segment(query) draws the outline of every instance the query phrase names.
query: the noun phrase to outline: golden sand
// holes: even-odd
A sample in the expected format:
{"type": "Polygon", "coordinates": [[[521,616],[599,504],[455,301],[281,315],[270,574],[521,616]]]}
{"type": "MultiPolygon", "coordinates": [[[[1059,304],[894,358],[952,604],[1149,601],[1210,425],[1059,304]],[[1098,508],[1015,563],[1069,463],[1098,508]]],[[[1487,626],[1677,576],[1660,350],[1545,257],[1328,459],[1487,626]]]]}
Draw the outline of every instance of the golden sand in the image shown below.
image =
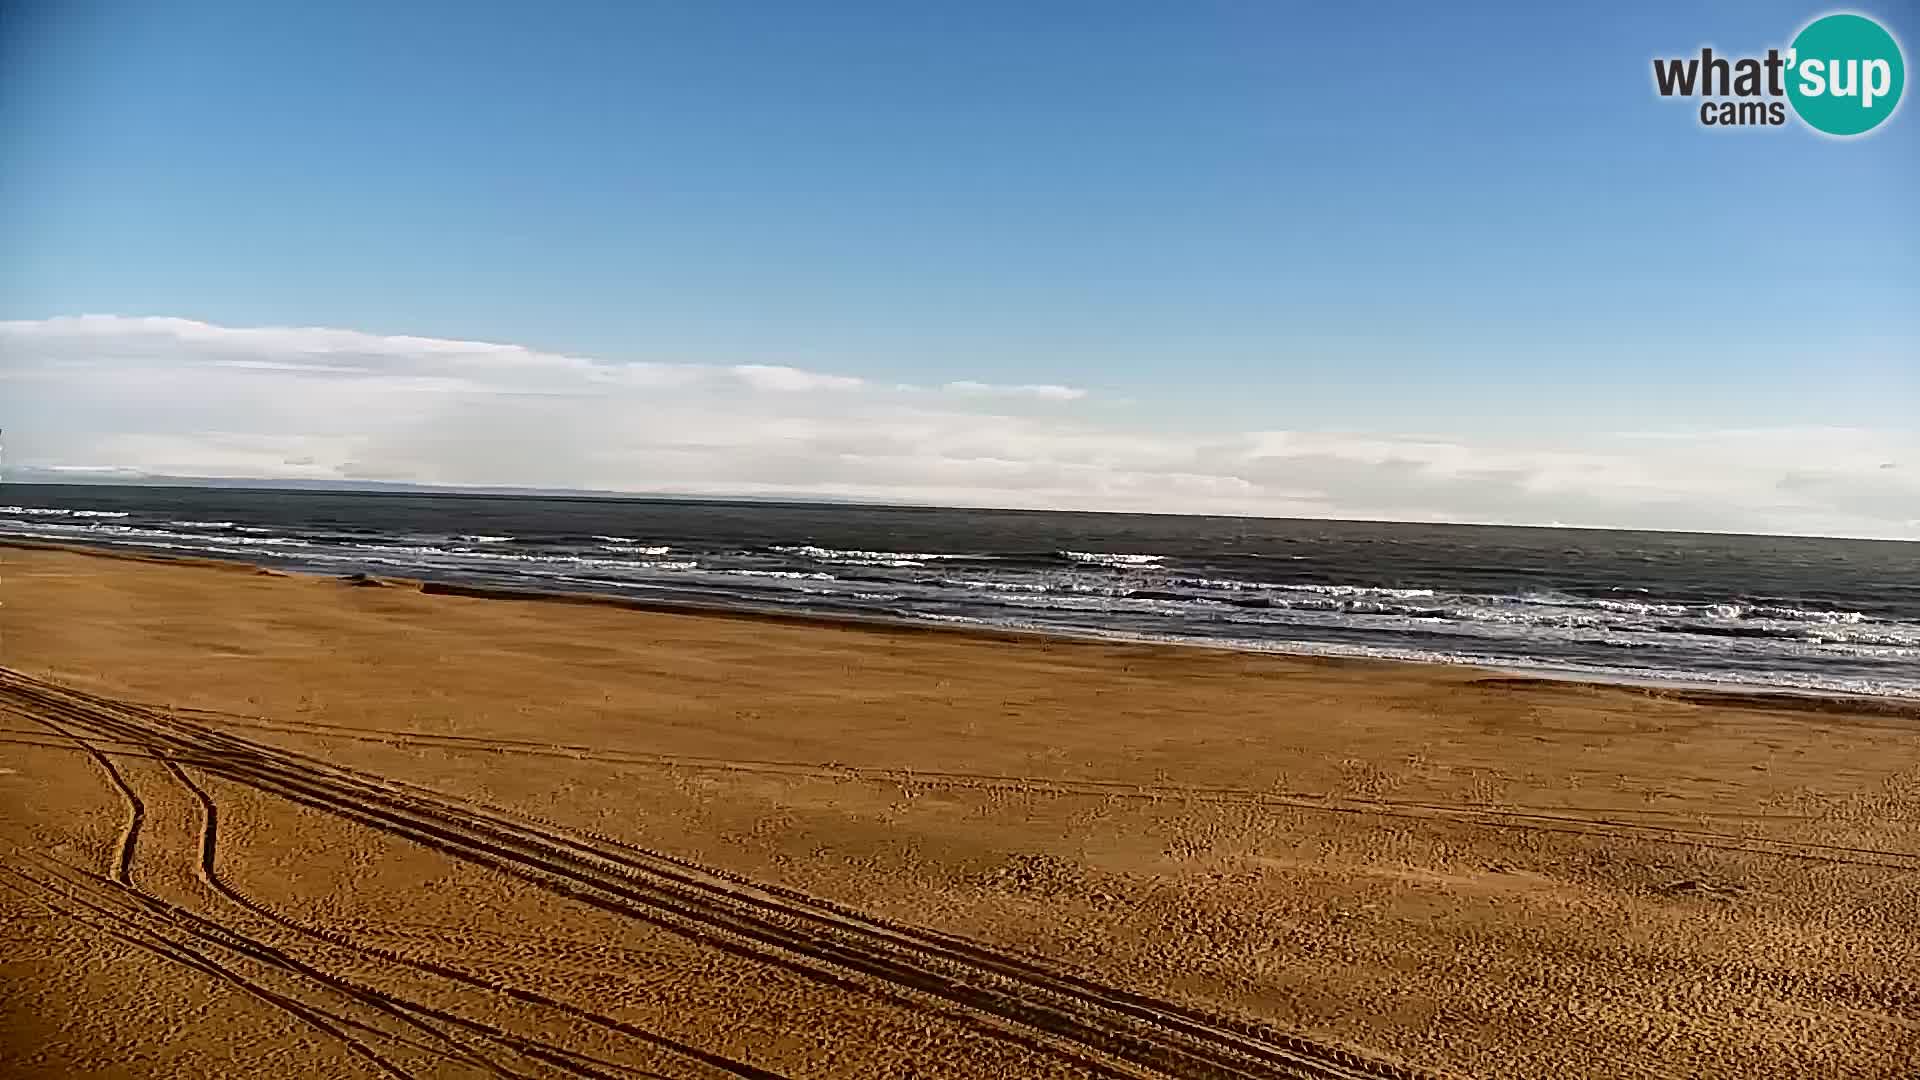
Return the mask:
{"type": "Polygon", "coordinates": [[[647,611],[612,604],[529,602],[257,572],[245,567],[9,546],[0,579],[0,1076],[79,1076],[1261,1076],[1316,1075],[1911,1077],[1920,1058],[1920,712],[1908,704],[1633,689],[1520,679],[1458,668],[647,611]]]}

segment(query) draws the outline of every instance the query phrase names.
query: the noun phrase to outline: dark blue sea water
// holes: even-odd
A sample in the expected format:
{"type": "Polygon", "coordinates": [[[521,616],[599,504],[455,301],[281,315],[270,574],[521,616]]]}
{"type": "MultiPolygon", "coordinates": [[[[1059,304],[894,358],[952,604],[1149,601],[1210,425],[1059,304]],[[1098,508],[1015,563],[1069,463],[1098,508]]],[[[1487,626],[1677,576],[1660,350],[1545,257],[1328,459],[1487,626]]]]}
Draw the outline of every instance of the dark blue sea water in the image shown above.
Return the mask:
{"type": "Polygon", "coordinates": [[[1378,656],[1552,670],[1606,678],[1643,678],[1920,696],[1920,545],[1899,542],[1470,526],[597,498],[289,492],[264,489],[0,485],[0,534],[234,557],[297,570],[373,573],[625,595],[712,604],[883,616],[1309,653],[1378,656]]]}

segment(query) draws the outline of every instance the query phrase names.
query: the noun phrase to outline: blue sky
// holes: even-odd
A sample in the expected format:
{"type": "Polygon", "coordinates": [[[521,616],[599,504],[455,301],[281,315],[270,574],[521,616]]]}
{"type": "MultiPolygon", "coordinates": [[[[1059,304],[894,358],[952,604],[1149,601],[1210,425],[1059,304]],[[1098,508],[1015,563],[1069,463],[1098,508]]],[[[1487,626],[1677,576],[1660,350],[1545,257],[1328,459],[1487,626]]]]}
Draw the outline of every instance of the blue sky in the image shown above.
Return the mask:
{"type": "MultiPolygon", "coordinates": [[[[1688,103],[1654,96],[1648,61],[1699,49],[1760,53],[1827,8],[1797,4],[1483,5],[1468,13],[1417,3],[1348,6],[1241,4],[421,4],[69,4],[15,15],[0,82],[0,221],[13,256],[0,265],[0,318],[22,323],[82,313],[183,318],[226,328],[307,327],[524,346],[544,354],[699,365],[782,365],[887,384],[1047,384],[1089,389],[1075,421],[1165,432],[1333,431],[1521,441],[1645,432],[1830,428],[1912,431],[1920,396],[1920,224],[1912,195],[1920,135],[1910,105],[1874,136],[1838,143],[1801,128],[1705,131],[1688,103]]],[[[1920,26],[1912,5],[1864,6],[1913,48],[1920,26]]]]}

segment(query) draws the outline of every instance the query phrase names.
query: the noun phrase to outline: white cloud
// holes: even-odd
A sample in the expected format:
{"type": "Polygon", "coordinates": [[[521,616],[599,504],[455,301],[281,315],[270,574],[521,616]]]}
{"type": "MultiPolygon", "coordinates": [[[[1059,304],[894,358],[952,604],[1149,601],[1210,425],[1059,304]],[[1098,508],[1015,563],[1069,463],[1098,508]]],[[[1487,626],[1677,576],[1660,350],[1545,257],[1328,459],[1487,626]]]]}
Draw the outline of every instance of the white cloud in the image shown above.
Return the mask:
{"type": "Polygon", "coordinates": [[[1068,401],[1078,400],[1087,396],[1084,389],[1051,384],[1037,384],[1006,386],[997,386],[969,380],[948,382],[940,388],[945,392],[971,396],[992,396],[1025,397],[1043,400],[1068,401]]]}
{"type": "Polygon", "coordinates": [[[863,380],[852,377],[822,374],[783,366],[761,365],[738,365],[728,369],[751,389],[764,391],[793,392],[856,390],[863,386],[863,380]]]}
{"type": "Polygon", "coordinates": [[[1046,384],[999,386],[963,379],[917,388],[783,366],[618,362],[494,344],[313,328],[230,328],[182,319],[89,316],[0,323],[0,423],[8,430],[8,465],[46,470],[131,470],[157,475],[402,481],[704,494],[786,494],[1015,507],[1478,521],[1812,533],[1920,538],[1920,435],[1912,430],[1817,428],[1570,435],[1547,444],[1338,431],[1173,432],[1151,421],[1095,421],[1082,389],[1046,384]]]}

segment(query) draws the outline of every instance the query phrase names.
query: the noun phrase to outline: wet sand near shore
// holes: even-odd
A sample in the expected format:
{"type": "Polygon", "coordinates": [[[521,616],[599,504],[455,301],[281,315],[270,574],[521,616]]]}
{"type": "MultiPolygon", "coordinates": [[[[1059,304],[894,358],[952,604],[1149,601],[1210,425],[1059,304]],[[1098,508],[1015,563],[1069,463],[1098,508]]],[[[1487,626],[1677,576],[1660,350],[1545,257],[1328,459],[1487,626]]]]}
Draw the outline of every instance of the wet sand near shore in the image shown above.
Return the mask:
{"type": "Polygon", "coordinates": [[[1499,1076],[1912,1076],[1920,1043],[1920,706],[1912,703],[1584,685],[1459,668],[643,610],[603,602],[556,603],[256,572],[245,566],[6,546],[0,557],[0,1076],[1499,1076]]]}

